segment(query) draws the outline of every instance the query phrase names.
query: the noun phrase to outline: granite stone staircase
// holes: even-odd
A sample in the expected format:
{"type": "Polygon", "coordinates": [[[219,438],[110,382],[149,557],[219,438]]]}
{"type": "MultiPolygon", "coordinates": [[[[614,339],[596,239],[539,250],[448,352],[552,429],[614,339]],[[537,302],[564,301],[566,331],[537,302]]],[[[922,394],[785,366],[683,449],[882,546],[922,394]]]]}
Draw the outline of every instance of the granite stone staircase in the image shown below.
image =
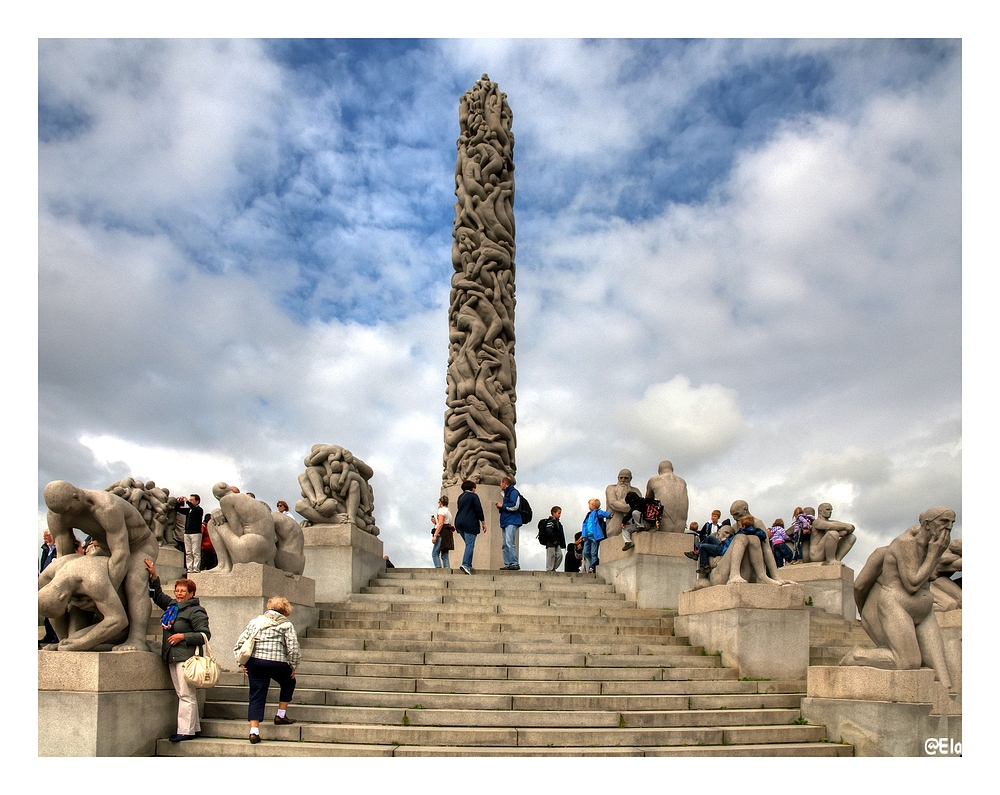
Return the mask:
{"type": "Polygon", "coordinates": [[[840,661],[847,653],[855,648],[874,648],[874,643],[868,636],[858,619],[850,620],[815,608],[810,611],[810,648],[809,665],[814,666],[838,665],[840,661]]]}
{"type": "Polygon", "coordinates": [[[825,727],[805,724],[800,712],[804,681],[743,681],[736,670],[721,668],[720,659],[674,635],[672,612],[639,608],[591,574],[489,571],[466,575],[457,570],[389,569],[344,603],[322,605],[320,626],[304,633],[296,691],[288,714],[298,722],[290,726],[273,726],[277,687],[272,685],[260,744],[248,743],[247,690],[242,674],[224,674],[218,686],[208,692],[199,738],[175,745],[160,739],[159,756],[852,756],[851,746],[827,742],[825,727]]]}

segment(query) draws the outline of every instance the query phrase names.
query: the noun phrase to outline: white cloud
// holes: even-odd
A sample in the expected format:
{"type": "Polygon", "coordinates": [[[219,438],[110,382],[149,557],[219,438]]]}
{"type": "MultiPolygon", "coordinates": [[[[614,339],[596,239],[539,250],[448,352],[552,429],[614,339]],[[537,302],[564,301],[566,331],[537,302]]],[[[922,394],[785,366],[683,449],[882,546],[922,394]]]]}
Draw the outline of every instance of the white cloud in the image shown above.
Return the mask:
{"type": "Polygon", "coordinates": [[[641,400],[624,406],[618,411],[624,428],[632,434],[641,448],[654,456],[658,454],[672,459],[676,467],[680,463],[689,467],[711,460],[732,449],[746,429],[746,424],[739,410],[736,391],[716,384],[704,384],[693,388],[689,379],[681,374],[664,383],[654,384],[647,388],[641,400]]]}

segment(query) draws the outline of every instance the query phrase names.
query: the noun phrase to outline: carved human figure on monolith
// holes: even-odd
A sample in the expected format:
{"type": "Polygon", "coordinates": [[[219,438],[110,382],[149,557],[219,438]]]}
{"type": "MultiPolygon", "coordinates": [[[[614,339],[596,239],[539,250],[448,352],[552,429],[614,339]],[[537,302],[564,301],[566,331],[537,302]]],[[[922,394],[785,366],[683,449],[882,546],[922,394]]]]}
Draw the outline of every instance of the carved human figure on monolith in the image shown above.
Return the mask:
{"type": "Polygon", "coordinates": [[[113,589],[123,588],[130,633],[125,641],[115,647],[115,651],[146,650],[145,636],[151,611],[144,558],[156,559],[159,547],[153,534],[136,508],[115,494],[104,490],[80,489],[65,481],[53,481],[46,485],[43,496],[48,509],[47,523],[60,557],[73,554],[75,549],[74,527],[97,541],[99,549],[97,554],[109,558],[108,573],[113,589]]]}
{"type": "Polygon", "coordinates": [[[927,666],[935,670],[938,680],[947,688],[951,688],[951,679],[946,665],[941,632],[933,611],[934,600],[929,583],[940,561],[950,544],[950,532],[956,518],[955,512],[939,505],[921,512],[918,525],[912,526],[886,546],[875,549],[855,581],[854,595],[863,627],[878,647],[874,649],[855,648],[841,660],[841,665],[856,665],[895,670],[910,670],[927,666]]]}
{"type": "Polygon", "coordinates": [[[516,396],[516,370],[514,364],[514,261],[515,249],[512,115],[505,96],[485,74],[460,100],[458,150],[455,173],[456,194],[452,255],[454,271],[449,306],[449,350],[443,460],[443,484],[450,487],[466,480],[497,485],[504,474],[516,474],[515,448],[516,396]]]}
{"type": "Polygon", "coordinates": [[[648,479],[645,498],[656,498],[661,504],[664,510],[658,524],[661,531],[684,533],[687,527],[687,516],[689,504],[686,481],[674,474],[673,464],[668,460],[663,460],[658,467],[658,475],[648,479]]]}
{"type": "Polygon", "coordinates": [[[821,503],[818,507],[816,515],[812,523],[808,551],[809,558],[807,562],[817,562],[829,564],[842,560],[854,545],[856,541],[855,526],[849,523],[837,521],[831,519],[833,509],[831,503],[821,503]]]}
{"type": "Polygon", "coordinates": [[[274,523],[270,510],[265,504],[246,494],[233,492],[228,484],[221,482],[213,485],[212,493],[219,502],[219,508],[213,511],[206,527],[218,557],[218,566],[210,571],[220,573],[230,572],[235,564],[258,563],[274,567],[276,548],[274,523]]]}
{"type": "Polygon", "coordinates": [[[38,577],[38,613],[49,619],[60,641],[45,647],[46,650],[65,651],[89,651],[103,645],[121,642],[126,639],[129,621],[122,599],[124,591],[113,586],[109,574],[110,558],[99,554],[81,555],[72,554],[55,559],[38,577]],[[94,624],[92,616],[96,613],[100,619],[94,624]]]}

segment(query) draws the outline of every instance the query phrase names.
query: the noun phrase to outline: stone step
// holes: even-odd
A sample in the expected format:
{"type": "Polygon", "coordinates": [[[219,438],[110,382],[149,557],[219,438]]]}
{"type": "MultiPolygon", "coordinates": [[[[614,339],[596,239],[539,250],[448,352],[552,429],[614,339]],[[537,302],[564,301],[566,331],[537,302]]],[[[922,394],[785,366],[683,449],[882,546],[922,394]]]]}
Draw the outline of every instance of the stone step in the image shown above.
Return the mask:
{"type": "Polygon", "coordinates": [[[357,745],[303,742],[275,741],[269,738],[265,727],[263,735],[267,740],[252,746],[244,735],[237,739],[203,738],[175,744],[159,739],[156,748],[156,756],[209,758],[226,757],[422,757],[549,757],[562,758],[585,757],[641,757],[645,756],[708,757],[837,757],[854,755],[852,746],[827,742],[809,743],[784,743],[769,745],[751,745],[593,748],[585,747],[542,748],[538,747],[499,748],[436,746],[357,745]]]}
{"type": "MultiPolygon", "coordinates": [[[[366,707],[298,704],[295,709],[295,719],[301,723],[395,726],[470,727],[539,728],[635,728],[763,726],[790,724],[801,716],[798,708],[753,709],[671,710],[620,711],[611,709],[583,710],[458,709],[432,708],[413,709],[383,706],[366,707]]],[[[245,702],[206,702],[204,720],[222,719],[238,721],[245,719],[247,706],[245,702]]],[[[273,710],[265,711],[265,721],[273,718],[273,710]]]]}
{"type": "Polygon", "coordinates": [[[569,639],[562,643],[555,643],[550,640],[526,641],[503,641],[499,639],[492,641],[468,640],[461,641],[427,640],[369,640],[362,636],[345,638],[335,637],[299,639],[302,649],[342,649],[380,651],[401,651],[426,652],[430,651],[484,653],[545,653],[557,649],[565,653],[579,650],[592,654],[650,654],[661,653],[663,649],[687,649],[692,654],[701,654],[703,647],[687,646],[684,638],[668,636],[657,638],[657,643],[602,643],[572,644],[569,639]],[[577,649],[569,648],[575,645],[577,649]]]}
{"type": "Polygon", "coordinates": [[[554,667],[590,667],[643,668],[684,665],[690,667],[719,667],[720,657],[700,654],[692,647],[667,647],[650,654],[591,654],[585,646],[575,653],[563,646],[558,646],[559,651],[528,653],[500,653],[444,651],[392,651],[303,648],[300,670],[305,671],[306,663],[332,663],[395,664],[437,666],[554,667]]]}
{"type": "Polygon", "coordinates": [[[300,642],[303,647],[334,648],[338,646],[326,646],[327,642],[347,641],[398,642],[416,641],[429,643],[448,642],[487,644],[492,643],[525,643],[543,645],[567,645],[634,644],[638,646],[686,646],[688,642],[686,638],[669,634],[619,634],[613,631],[606,631],[602,634],[560,632],[556,633],[519,633],[509,629],[503,633],[491,632],[485,635],[481,631],[415,630],[344,628],[338,629],[324,628],[318,632],[314,627],[300,642]]]}
{"type": "Polygon", "coordinates": [[[383,614],[378,617],[321,619],[317,630],[354,628],[365,629],[441,630],[475,632],[525,631],[539,633],[562,632],[589,633],[606,632],[610,634],[672,634],[672,625],[664,626],[654,619],[619,619],[601,616],[588,618],[555,616],[484,615],[475,620],[459,620],[468,616],[453,617],[446,614],[425,613],[399,614],[383,614]]]}
{"type": "MultiPolygon", "coordinates": [[[[364,745],[403,745],[505,748],[533,747],[547,749],[555,747],[581,747],[715,745],[819,742],[825,738],[825,727],[805,725],[767,725],[630,727],[626,726],[565,728],[557,727],[380,725],[376,724],[329,724],[300,722],[290,726],[275,726],[271,723],[261,724],[262,738],[294,742],[364,745]]],[[[201,733],[204,737],[242,739],[245,743],[249,728],[245,720],[203,719],[201,733]]],[[[193,744],[196,740],[179,745],[193,744]]]]}
{"type": "MultiPolygon", "coordinates": [[[[430,676],[376,676],[374,670],[353,666],[349,671],[345,665],[342,673],[319,674],[297,673],[297,681],[304,688],[336,690],[367,690],[416,693],[515,694],[521,695],[542,694],[619,694],[661,694],[675,692],[687,693],[691,680],[697,681],[699,691],[710,692],[705,686],[714,681],[737,681],[737,670],[722,668],[686,668],[630,669],[608,682],[608,669],[507,669],[505,678],[450,678],[430,676]],[[677,691],[669,688],[671,682],[682,686],[677,691]]],[[[468,671],[463,671],[460,676],[472,676],[468,671]]],[[[500,672],[484,669],[481,673],[500,672]]]]}
{"type": "MultiPolygon", "coordinates": [[[[413,595],[441,596],[451,593],[468,596],[483,596],[497,598],[508,596],[523,596],[542,594],[569,598],[574,597],[581,599],[613,597],[624,602],[624,594],[617,594],[612,585],[603,583],[570,584],[554,586],[537,582],[494,582],[486,584],[463,580],[452,582],[403,581],[384,582],[380,580],[360,589],[360,594],[413,595]]],[[[354,601],[356,594],[352,594],[349,601],[354,601]]]]}
{"type": "MultiPolygon", "coordinates": [[[[801,694],[719,693],[680,693],[671,695],[560,695],[481,694],[425,693],[420,694],[370,691],[334,691],[307,689],[300,687],[295,690],[294,704],[342,706],[394,707],[411,710],[428,709],[491,710],[611,710],[619,712],[662,710],[685,710],[799,709],[801,694]]],[[[245,686],[219,685],[207,692],[206,703],[233,702],[241,704],[245,714],[248,692],[245,686]]],[[[268,704],[277,704],[278,693],[272,688],[269,692],[268,704]]],[[[730,687],[737,683],[727,682],[730,687]]]]}
{"type": "Polygon", "coordinates": [[[542,680],[652,680],[663,677],[663,672],[702,670],[722,670],[718,657],[695,657],[684,660],[673,660],[674,664],[654,663],[645,666],[609,667],[562,665],[555,666],[537,665],[515,666],[498,664],[492,665],[485,661],[481,666],[473,663],[452,665],[426,663],[416,664],[317,662],[303,660],[296,670],[296,676],[349,676],[383,678],[459,679],[464,676],[480,679],[518,680],[527,678],[542,680]]]}

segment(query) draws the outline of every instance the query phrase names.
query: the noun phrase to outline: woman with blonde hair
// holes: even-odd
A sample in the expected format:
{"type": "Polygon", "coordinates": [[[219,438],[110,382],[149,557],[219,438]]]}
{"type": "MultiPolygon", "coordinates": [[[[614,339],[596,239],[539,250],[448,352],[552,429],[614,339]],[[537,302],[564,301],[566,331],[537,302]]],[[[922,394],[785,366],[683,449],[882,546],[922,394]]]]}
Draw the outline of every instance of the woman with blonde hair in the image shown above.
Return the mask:
{"type": "Polygon", "coordinates": [[[295,670],[301,659],[301,652],[294,627],[288,618],[292,611],[290,603],[283,597],[271,597],[267,603],[267,611],[249,622],[234,646],[234,655],[240,663],[240,652],[245,642],[254,636],[253,648],[250,658],[240,665],[249,680],[249,695],[248,718],[250,726],[249,742],[253,744],[260,743],[259,725],[264,716],[265,705],[271,680],[277,681],[280,688],[278,709],[273,721],[275,725],[288,725],[296,722],[285,714],[295,688],[295,670]]]}

